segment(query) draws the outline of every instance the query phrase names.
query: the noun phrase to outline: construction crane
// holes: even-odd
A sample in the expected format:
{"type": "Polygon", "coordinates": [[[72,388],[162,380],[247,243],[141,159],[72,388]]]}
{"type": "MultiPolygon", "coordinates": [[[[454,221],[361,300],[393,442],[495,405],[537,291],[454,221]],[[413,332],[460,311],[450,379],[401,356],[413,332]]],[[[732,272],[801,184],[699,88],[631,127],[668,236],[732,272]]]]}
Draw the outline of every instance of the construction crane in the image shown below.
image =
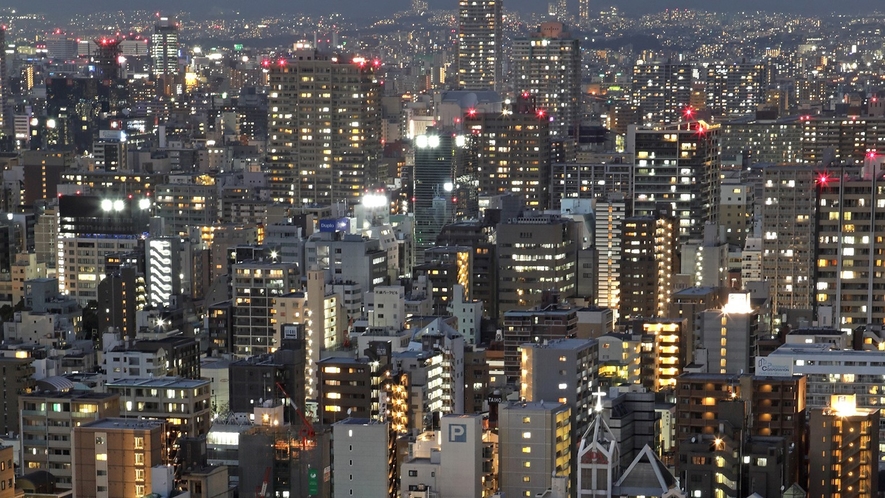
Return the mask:
{"type": "Polygon", "coordinates": [[[265,470],[263,481],[261,485],[256,488],[256,498],[266,498],[267,489],[270,478],[271,467],[269,466],[265,470]]]}
{"type": "Polygon", "coordinates": [[[307,446],[309,442],[312,446],[315,442],[315,436],[316,436],[314,428],[310,421],[306,418],[297,405],[280,382],[276,382],[277,387],[289,401],[291,406],[300,418],[302,425],[300,432],[302,442],[302,446],[307,446]]]}

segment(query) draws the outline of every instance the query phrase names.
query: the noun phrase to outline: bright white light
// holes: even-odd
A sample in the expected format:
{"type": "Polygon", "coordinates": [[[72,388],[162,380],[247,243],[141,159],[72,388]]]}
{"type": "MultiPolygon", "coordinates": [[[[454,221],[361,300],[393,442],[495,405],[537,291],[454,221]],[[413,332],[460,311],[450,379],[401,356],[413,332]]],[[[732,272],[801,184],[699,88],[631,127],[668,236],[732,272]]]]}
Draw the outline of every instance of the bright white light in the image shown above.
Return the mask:
{"type": "Polygon", "coordinates": [[[456,138],[455,143],[456,141],[456,146],[460,147],[464,147],[466,144],[466,137],[463,135],[457,135],[456,138]]]}
{"type": "Polygon", "coordinates": [[[123,200],[117,200],[113,202],[113,209],[118,212],[123,210],[125,208],[125,204],[123,200]]]}
{"type": "Polygon", "coordinates": [[[386,196],[377,194],[365,194],[362,199],[362,205],[366,208],[370,209],[383,207],[388,205],[388,200],[386,196]]]}
{"type": "Polygon", "coordinates": [[[272,251],[271,251],[270,255],[273,260],[276,260],[278,256],[278,252],[274,250],[272,251]]]}
{"type": "Polygon", "coordinates": [[[30,121],[30,125],[32,126],[36,126],[39,124],[39,120],[36,118],[32,118],[30,121]]]}
{"type": "Polygon", "coordinates": [[[430,135],[432,136],[428,136],[428,146],[432,148],[437,148],[440,144],[440,139],[438,135],[430,135]]]}
{"type": "Polygon", "coordinates": [[[101,201],[101,207],[103,211],[111,211],[113,208],[113,201],[109,200],[110,199],[106,199],[101,201]]]}
{"type": "Polygon", "coordinates": [[[419,148],[426,148],[428,145],[428,137],[425,135],[420,135],[416,137],[416,146],[419,148]]]}
{"type": "Polygon", "coordinates": [[[56,120],[54,119],[48,119],[46,123],[47,128],[52,129],[54,129],[56,126],[56,120]]]}
{"type": "Polygon", "coordinates": [[[196,54],[201,54],[202,52],[202,51],[201,47],[197,46],[193,48],[193,52],[196,54]]]}
{"type": "Polygon", "coordinates": [[[141,210],[145,210],[150,208],[151,207],[151,203],[150,199],[149,199],[144,198],[139,200],[139,207],[141,210]]]}
{"type": "Polygon", "coordinates": [[[445,182],[443,187],[446,192],[450,192],[453,190],[453,186],[454,187],[452,182],[445,182]]]}

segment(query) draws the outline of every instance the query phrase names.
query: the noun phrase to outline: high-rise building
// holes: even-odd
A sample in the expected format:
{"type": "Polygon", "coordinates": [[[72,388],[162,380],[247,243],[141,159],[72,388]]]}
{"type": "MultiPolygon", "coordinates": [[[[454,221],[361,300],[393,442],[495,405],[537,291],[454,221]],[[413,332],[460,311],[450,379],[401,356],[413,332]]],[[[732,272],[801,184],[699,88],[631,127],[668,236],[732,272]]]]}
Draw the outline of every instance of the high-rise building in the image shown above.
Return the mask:
{"type": "Polygon", "coordinates": [[[499,408],[499,482],[502,493],[506,496],[535,496],[542,493],[551,487],[551,477],[564,477],[570,481],[571,475],[573,445],[571,441],[571,410],[567,405],[556,402],[538,400],[534,402],[516,402],[499,408]]]}
{"type": "Polygon", "coordinates": [[[577,309],[564,307],[554,304],[546,304],[532,310],[513,310],[503,313],[504,370],[508,383],[516,384],[521,381],[520,366],[522,359],[519,348],[525,343],[534,342],[540,342],[567,338],[573,336],[577,328],[577,309]]]}
{"type": "Polygon", "coordinates": [[[533,97],[519,97],[513,109],[501,114],[468,112],[463,120],[467,132],[468,160],[476,164],[475,173],[479,195],[492,196],[510,192],[522,198],[528,208],[539,210],[548,208],[550,203],[551,161],[551,125],[546,111],[535,106],[533,97]]]}
{"type": "Polygon", "coordinates": [[[627,150],[635,153],[634,196],[633,216],[648,216],[662,204],[668,205],[678,221],[677,240],[682,243],[690,239],[702,239],[705,224],[719,222],[718,210],[720,191],[720,181],[719,128],[700,121],[694,121],[656,129],[629,126],[627,140],[627,150]]]}
{"type": "Polygon", "coordinates": [[[180,295],[182,290],[181,281],[181,240],[177,237],[151,237],[147,242],[147,257],[146,265],[149,303],[155,307],[171,307],[173,297],[180,295]]]}
{"type": "Polygon", "coordinates": [[[579,40],[571,35],[560,22],[546,22],[541,24],[536,32],[530,34],[528,38],[517,39],[513,41],[513,61],[516,92],[526,92],[535,97],[538,108],[544,110],[549,117],[551,139],[558,140],[576,135],[579,122],[581,76],[581,54],[579,40]]]}
{"type": "Polygon", "coordinates": [[[299,49],[291,58],[265,63],[269,73],[267,169],[270,194],[274,201],[297,205],[315,204],[328,205],[343,202],[355,204],[367,188],[378,182],[381,147],[380,84],[375,77],[376,63],[360,59],[346,60],[326,55],[311,49],[299,49]]]}
{"type": "Polygon", "coordinates": [[[0,498],[14,498],[16,494],[15,489],[15,467],[13,463],[14,447],[10,445],[0,445],[0,498]]]}
{"type": "Polygon", "coordinates": [[[764,64],[747,61],[736,63],[716,63],[708,65],[706,69],[706,108],[718,115],[741,115],[755,112],[758,106],[764,102],[763,82],[764,64]]]}
{"type": "Polygon", "coordinates": [[[668,311],[673,287],[673,264],[675,256],[675,220],[666,214],[659,211],[656,216],[635,216],[624,219],[621,232],[620,285],[619,316],[623,319],[630,319],[646,317],[665,317],[668,311]]]}
{"type": "Polygon", "coordinates": [[[102,198],[93,196],[65,195],[59,198],[59,238],[57,248],[57,275],[60,292],[75,297],[83,304],[96,299],[98,284],[106,274],[106,255],[130,252],[138,247],[147,228],[149,202],[148,198],[136,199],[115,195],[102,198]]]}
{"type": "Polygon", "coordinates": [[[555,289],[562,298],[573,296],[576,290],[577,260],[579,230],[574,220],[548,215],[536,216],[524,216],[498,224],[497,238],[498,245],[499,307],[499,317],[506,311],[517,309],[529,309],[542,303],[544,293],[555,289]]]}
{"type": "Polygon", "coordinates": [[[161,75],[175,75],[178,73],[179,43],[179,24],[175,19],[171,19],[167,17],[161,17],[154,26],[154,31],[151,36],[151,57],[153,61],[154,74],[161,75]]]}
{"type": "Polygon", "coordinates": [[[633,67],[632,84],[632,104],[639,109],[641,116],[641,122],[650,124],[661,123],[673,123],[679,120],[688,107],[691,95],[693,69],[691,64],[670,62],[648,62],[640,61],[633,67]]]}
{"type": "Polygon", "coordinates": [[[270,260],[251,260],[233,265],[234,329],[233,332],[234,346],[233,354],[242,358],[254,355],[270,353],[281,345],[281,339],[275,326],[274,308],[276,298],[293,292],[300,287],[300,276],[297,263],[286,263],[270,260]]]}
{"type": "Polygon", "coordinates": [[[335,481],[334,498],[341,498],[353,496],[395,496],[396,472],[394,442],[389,425],[370,419],[349,417],[332,425],[333,438],[336,442],[332,449],[332,455],[335,462],[335,481]]]}
{"type": "Polygon", "coordinates": [[[591,386],[595,384],[597,369],[597,356],[598,344],[595,339],[556,339],[538,343],[526,343],[520,346],[522,354],[521,364],[520,395],[522,399],[533,401],[554,400],[569,406],[574,414],[573,427],[573,439],[580,437],[589,427],[589,411],[592,405],[591,398],[591,386]]]}
{"type": "Polygon", "coordinates": [[[727,303],[720,309],[709,309],[698,314],[695,323],[700,347],[706,351],[706,371],[710,373],[737,374],[752,372],[754,366],[753,359],[756,354],[756,342],[759,332],[759,313],[752,308],[749,293],[734,293],[729,295],[727,303]]]}
{"type": "Polygon", "coordinates": [[[458,63],[458,86],[466,90],[501,90],[503,85],[503,31],[502,0],[459,0],[458,63]]]}
{"type": "Polygon", "coordinates": [[[7,77],[6,54],[6,31],[7,29],[5,25],[0,25],[0,132],[12,126],[11,117],[11,113],[7,112],[7,99],[9,99],[9,83],[7,77]]]}
{"type": "Polygon", "coordinates": [[[427,249],[436,245],[436,239],[443,227],[453,219],[452,193],[454,186],[454,163],[458,154],[456,150],[457,144],[451,133],[445,133],[437,130],[429,129],[427,134],[416,136],[415,141],[415,160],[413,180],[413,191],[412,210],[415,215],[415,237],[416,263],[420,265],[426,262],[424,253],[427,249]]]}
{"type": "Polygon", "coordinates": [[[809,473],[808,498],[815,498],[871,498],[878,495],[879,431],[880,414],[878,409],[857,409],[853,395],[833,395],[829,408],[810,410],[809,437],[809,473]]]}
{"type": "Polygon", "coordinates": [[[597,285],[596,304],[601,307],[618,310],[620,306],[621,284],[621,258],[623,222],[627,214],[627,203],[622,196],[613,196],[607,199],[600,199],[595,202],[594,216],[595,220],[595,228],[593,243],[597,256],[597,285]]]}
{"type": "Polygon", "coordinates": [[[762,277],[771,284],[771,308],[774,314],[780,314],[787,309],[811,309],[814,290],[812,280],[815,264],[814,255],[816,196],[816,174],[813,168],[806,166],[772,165],[763,169],[762,214],[762,277]]]}
{"type": "Polygon", "coordinates": [[[74,463],[74,487],[76,496],[87,497],[116,496],[121,497],[140,497],[151,493],[159,483],[153,481],[153,468],[167,463],[164,430],[165,422],[154,420],[137,420],[114,418],[103,418],[98,420],[73,428],[72,456],[74,463]]]}
{"type": "Polygon", "coordinates": [[[885,298],[885,291],[880,284],[884,274],[880,265],[885,251],[885,221],[880,219],[880,211],[885,205],[885,190],[880,172],[873,173],[874,164],[870,164],[865,178],[838,177],[834,175],[819,178],[817,187],[819,191],[818,214],[815,254],[816,265],[814,280],[817,305],[831,305],[835,315],[834,327],[850,332],[860,325],[885,323],[885,307],[881,304],[885,298]]]}

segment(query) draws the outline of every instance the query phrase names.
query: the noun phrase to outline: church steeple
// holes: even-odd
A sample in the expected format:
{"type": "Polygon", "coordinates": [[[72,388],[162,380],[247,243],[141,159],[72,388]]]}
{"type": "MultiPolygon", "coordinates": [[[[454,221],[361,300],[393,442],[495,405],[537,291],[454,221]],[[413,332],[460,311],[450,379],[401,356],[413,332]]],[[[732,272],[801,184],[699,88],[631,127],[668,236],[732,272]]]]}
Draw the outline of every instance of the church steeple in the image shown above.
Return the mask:
{"type": "Polygon", "coordinates": [[[588,428],[581,438],[578,454],[578,498],[612,498],[614,485],[620,476],[620,470],[618,464],[620,457],[620,450],[617,440],[611,431],[605,420],[602,398],[605,394],[598,385],[597,392],[593,394],[597,400],[591,412],[591,420],[588,428]]]}

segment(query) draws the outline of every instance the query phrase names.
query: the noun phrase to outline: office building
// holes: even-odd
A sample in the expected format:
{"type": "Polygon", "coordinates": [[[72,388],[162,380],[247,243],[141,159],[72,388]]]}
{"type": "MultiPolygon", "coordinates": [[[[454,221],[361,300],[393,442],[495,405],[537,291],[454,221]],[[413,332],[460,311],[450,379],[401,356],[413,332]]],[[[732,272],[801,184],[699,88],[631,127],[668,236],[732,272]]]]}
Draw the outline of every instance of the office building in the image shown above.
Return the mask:
{"type": "Polygon", "coordinates": [[[846,497],[870,498],[878,496],[879,430],[880,409],[865,409],[857,407],[853,395],[832,395],[829,407],[811,409],[809,427],[809,473],[808,498],[841,498],[846,497]]]}
{"type": "Polygon", "coordinates": [[[700,121],[693,121],[658,129],[629,127],[627,138],[627,150],[635,153],[634,166],[634,192],[633,216],[649,216],[662,205],[666,205],[676,218],[678,223],[677,239],[680,244],[692,239],[702,239],[705,223],[719,223],[718,209],[720,193],[720,181],[719,128],[700,121]]]}
{"type": "Polygon", "coordinates": [[[576,292],[578,239],[579,235],[577,223],[570,219],[549,215],[532,216],[528,215],[501,222],[497,228],[499,317],[509,310],[530,309],[540,304],[544,293],[554,288],[562,298],[571,297],[576,292]]]}
{"type": "MultiPolygon", "coordinates": [[[[124,341],[118,346],[109,349],[106,342],[103,357],[103,367],[105,371],[105,382],[112,383],[124,378],[155,377],[177,376],[189,379],[200,379],[200,345],[195,338],[178,335],[154,340],[140,340],[133,343],[127,337],[123,336],[124,341]]],[[[103,336],[109,342],[108,333],[103,336]]],[[[120,335],[113,339],[120,340],[120,335]]]]}
{"type": "Polygon", "coordinates": [[[315,50],[304,48],[295,51],[292,58],[265,62],[266,68],[269,72],[268,133],[266,169],[272,201],[300,206],[308,204],[329,205],[341,202],[356,204],[366,189],[377,182],[381,147],[380,85],[375,77],[376,63],[363,60],[345,60],[323,54],[315,50]]]}
{"type": "Polygon", "coordinates": [[[631,104],[640,111],[642,123],[652,124],[661,123],[674,123],[681,119],[690,102],[693,69],[691,64],[668,61],[664,62],[658,61],[648,62],[639,60],[633,67],[631,104]]]}
{"type": "Polygon", "coordinates": [[[503,29],[502,0],[459,0],[458,22],[457,85],[464,90],[494,90],[499,91],[503,89],[503,29]]]}
{"type": "Polygon", "coordinates": [[[54,377],[53,384],[68,391],[43,392],[19,396],[19,410],[21,417],[21,438],[22,444],[21,465],[30,471],[43,470],[51,472],[57,479],[57,485],[62,488],[70,489],[73,484],[73,468],[71,456],[73,448],[71,437],[72,430],[82,424],[99,419],[118,416],[121,408],[120,395],[113,393],[97,393],[77,391],[71,391],[73,384],[65,378],[54,377]]]}
{"type": "Polygon", "coordinates": [[[763,168],[762,216],[762,275],[771,285],[771,309],[776,314],[782,314],[787,309],[811,309],[814,290],[813,275],[815,266],[814,249],[817,181],[815,171],[810,166],[786,165],[772,165],[763,168]]]}
{"type": "Polygon", "coordinates": [[[571,436],[571,409],[566,405],[556,402],[538,400],[533,402],[517,402],[499,407],[499,483],[501,492],[507,496],[535,496],[542,493],[551,487],[552,477],[563,477],[570,482],[571,474],[573,446],[571,436]]]}
{"type": "Polygon", "coordinates": [[[106,255],[131,252],[138,247],[142,236],[147,230],[149,201],[143,199],[111,196],[107,198],[81,195],[64,195],[59,198],[59,236],[56,268],[60,292],[76,298],[83,305],[97,298],[97,285],[105,276],[106,255]]]}
{"type": "Polygon", "coordinates": [[[637,216],[625,218],[622,223],[620,255],[621,259],[620,263],[619,316],[621,320],[654,317],[663,317],[668,313],[673,287],[673,269],[676,250],[675,241],[677,235],[676,221],[667,214],[658,212],[655,216],[637,216]]]}
{"type": "Polygon", "coordinates": [[[101,418],[73,429],[72,459],[74,463],[74,496],[86,498],[139,498],[154,491],[153,473],[154,467],[165,465],[167,453],[165,445],[164,422],[153,420],[136,420],[116,418],[101,418]]]}
{"type": "Polygon", "coordinates": [[[369,419],[349,417],[332,425],[332,435],[335,442],[331,452],[335,463],[335,481],[334,498],[340,498],[354,496],[396,496],[396,473],[394,441],[388,424],[369,419]]]}
{"type": "Polygon", "coordinates": [[[567,31],[561,22],[545,22],[526,38],[515,39],[513,43],[513,60],[516,93],[527,92],[534,97],[538,108],[545,111],[551,121],[550,126],[550,135],[553,140],[561,140],[576,135],[579,123],[581,79],[581,60],[580,42],[567,31]]]}
{"type": "Polygon", "coordinates": [[[177,75],[179,71],[179,24],[175,19],[171,19],[167,17],[161,17],[154,26],[154,30],[151,36],[151,56],[153,64],[153,73],[164,77],[172,75],[177,75]]]}
{"type": "Polygon", "coordinates": [[[419,266],[426,262],[424,253],[427,249],[436,245],[436,239],[445,225],[453,220],[452,191],[454,187],[454,170],[456,158],[458,156],[456,139],[451,134],[429,128],[427,134],[419,135],[415,138],[415,161],[412,192],[413,196],[411,209],[415,216],[415,240],[416,262],[419,266]]]}

